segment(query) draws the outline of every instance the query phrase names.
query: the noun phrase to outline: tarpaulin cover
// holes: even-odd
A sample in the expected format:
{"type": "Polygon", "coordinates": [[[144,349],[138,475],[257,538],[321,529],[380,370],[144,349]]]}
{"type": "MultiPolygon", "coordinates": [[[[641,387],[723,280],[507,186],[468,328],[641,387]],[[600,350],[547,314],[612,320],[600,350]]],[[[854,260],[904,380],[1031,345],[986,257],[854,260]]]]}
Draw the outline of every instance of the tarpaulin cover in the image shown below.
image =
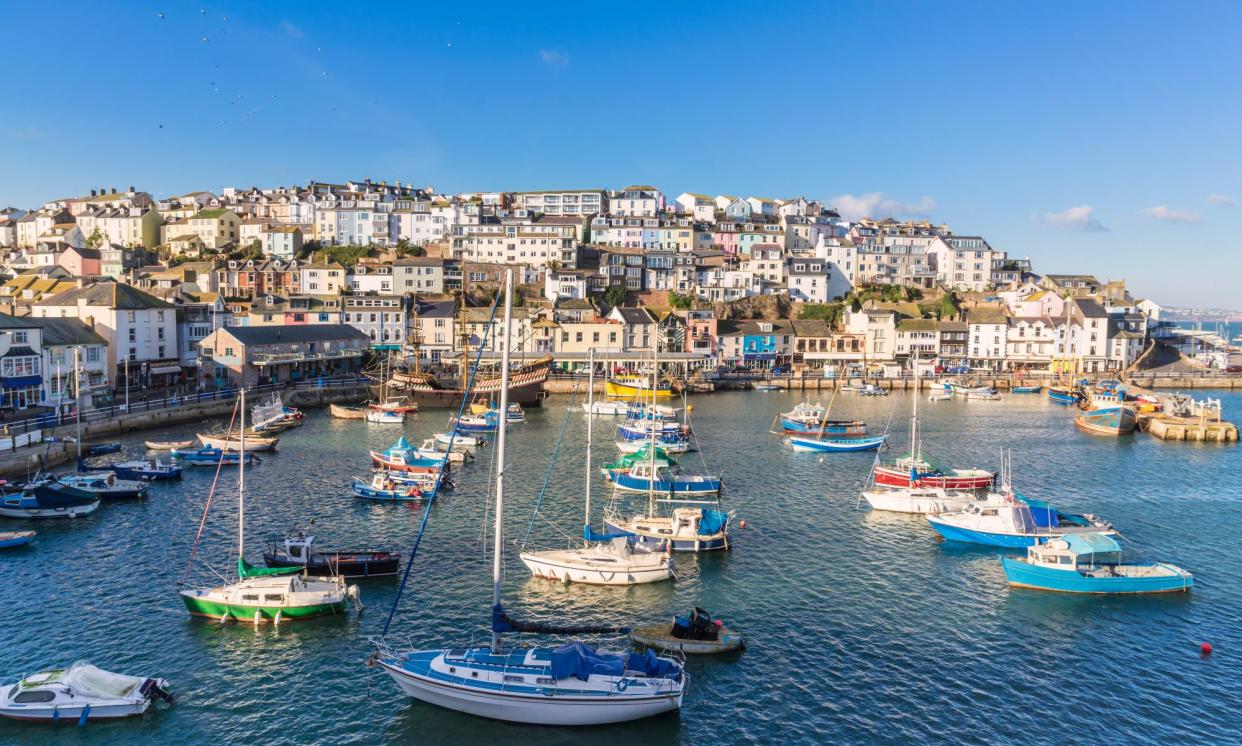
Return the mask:
{"type": "Polygon", "coordinates": [[[698,535],[710,535],[718,533],[725,527],[729,520],[729,514],[724,511],[712,509],[704,509],[702,517],[699,522],[698,529],[698,535]]]}
{"type": "Polygon", "coordinates": [[[603,542],[610,541],[614,539],[632,536],[633,534],[622,531],[614,532],[596,533],[590,525],[584,525],[583,534],[584,540],[590,542],[603,542]]]}
{"type": "Polygon", "coordinates": [[[520,620],[509,616],[499,604],[493,607],[493,621],[492,628],[494,632],[501,633],[519,632],[553,634],[608,634],[621,633],[626,634],[630,631],[629,627],[604,626],[600,625],[578,625],[574,626],[558,625],[520,620]]]}
{"type": "Polygon", "coordinates": [[[626,669],[643,673],[650,677],[663,678],[676,678],[680,673],[678,668],[673,662],[661,658],[649,649],[643,653],[629,653],[626,669]]]}
{"type": "Polygon", "coordinates": [[[592,673],[610,676],[624,676],[626,661],[619,655],[601,654],[586,644],[574,641],[554,649],[551,654],[551,670],[553,678],[560,680],[573,676],[583,681],[588,681],[592,673]]]}

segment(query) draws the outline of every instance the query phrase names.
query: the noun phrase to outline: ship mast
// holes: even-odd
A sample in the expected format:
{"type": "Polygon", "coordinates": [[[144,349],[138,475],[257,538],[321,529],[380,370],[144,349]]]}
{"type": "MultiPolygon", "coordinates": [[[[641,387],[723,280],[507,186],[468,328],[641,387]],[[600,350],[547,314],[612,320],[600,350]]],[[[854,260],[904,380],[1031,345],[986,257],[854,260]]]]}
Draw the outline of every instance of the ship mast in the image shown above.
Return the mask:
{"type": "MultiPolygon", "coordinates": [[[[503,338],[501,350],[501,368],[496,463],[496,495],[493,549],[493,608],[499,607],[500,603],[502,559],[502,540],[504,489],[504,477],[506,466],[506,437],[508,414],[509,361],[510,353],[508,341],[511,322],[512,302],[512,270],[506,270],[505,281],[505,300],[503,322],[503,338]]],[[[492,652],[498,654],[500,650],[500,634],[493,630],[492,635],[492,652]]]]}

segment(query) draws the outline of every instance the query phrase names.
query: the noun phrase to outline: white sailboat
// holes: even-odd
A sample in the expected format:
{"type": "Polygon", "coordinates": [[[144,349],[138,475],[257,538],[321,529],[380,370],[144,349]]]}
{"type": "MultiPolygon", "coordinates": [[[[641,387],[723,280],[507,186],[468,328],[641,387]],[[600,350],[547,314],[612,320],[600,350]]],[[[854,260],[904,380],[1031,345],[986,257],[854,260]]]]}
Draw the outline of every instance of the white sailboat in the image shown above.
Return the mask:
{"type": "MultiPolygon", "coordinates": [[[[505,472],[505,436],[507,425],[503,417],[498,425],[495,516],[493,544],[493,619],[491,647],[393,651],[381,640],[372,661],[390,675],[404,693],[423,701],[487,718],[543,725],[595,725],[643,718],[679,709],[687,676],[679,662],[650,652],[643,655],[597,651],[577,641],[556,648],[537,647],[502,650],[501,634],[513,631],[535,631],[563,633],[568,629],[516,624],[506,616],[500,603],[505,472]]],[[[505,345],[502,354],[500,395],[501,412],[508,407],[509,345],[505,345]]],[[[506,271],[503,339],[510,339],[512,296],[512,271],[506,271]]]]}
{"type": "MultiPolygon", "coordinates": [[[[245,459],[238,459],[238,581],[213,587],[180,590],[181,598],[191,615],[205,617],[224,622],[232,619],[257,625],[270,621],[278,624],[284,621],[345,613],[347,601],[352,600],[361,609],[357,585],[347,585],[342,577],[309,577],[291,574],[298,572],[299,568],[260,568],[249,565],[245,559],[245,459]]],[[[245,392],[243,388],[239,402],[240,425],[239,429],[240,451],[245,452],[245,392]]]]}
{"type": "MultiPolygon", "coordinates": [[[[603,585],[632,585],[669,580],[673,575],[671,559],[660,546],[630,545],[627,532],[599,535],[592,532],[591,503],[593,423],[594,415],[589,412],[587,422],[587,440],[585,474],[585,512],[582,547],[561,550],[523,551],[520,555],[522,562],[537,576],[561,581],[603,585]]],[[[589,403],[593,402],[594,349],[589,352],[589,403]]]]}

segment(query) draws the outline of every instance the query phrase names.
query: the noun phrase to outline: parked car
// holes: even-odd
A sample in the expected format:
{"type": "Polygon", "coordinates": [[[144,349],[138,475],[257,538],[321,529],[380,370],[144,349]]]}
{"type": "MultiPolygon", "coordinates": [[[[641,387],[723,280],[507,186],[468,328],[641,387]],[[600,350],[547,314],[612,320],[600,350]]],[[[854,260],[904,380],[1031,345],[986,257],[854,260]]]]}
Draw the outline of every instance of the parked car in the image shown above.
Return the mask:
{"type": "Polygon", "coordinates": [[[953,366],[945,369],[945,373],[952,375],[968,374],[971,370],[969,366],[953,366]]]}
{"type": "Polygon", "coordinates": [[[770,372],[774,376],[780,376],[787,375],[791,372],[789,368],[785,366],[777,366],[772,368],[770,372]]]}
{"type": "Polygon", "coordinates": [[[1230,374],[1242,374],[1242,365],[1228,365],[1224,370],[1225,373],[1230,374]]]}

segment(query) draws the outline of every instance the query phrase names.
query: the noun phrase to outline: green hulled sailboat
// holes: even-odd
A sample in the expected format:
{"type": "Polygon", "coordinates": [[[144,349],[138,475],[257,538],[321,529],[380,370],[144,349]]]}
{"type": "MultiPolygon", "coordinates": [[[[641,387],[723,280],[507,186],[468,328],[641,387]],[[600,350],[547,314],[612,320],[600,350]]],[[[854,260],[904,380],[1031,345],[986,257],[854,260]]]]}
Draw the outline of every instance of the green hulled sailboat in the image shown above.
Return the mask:
{"type": "MultiPolygon", "coordinates": [[[[250,565],[244,558],[245,514],[245,462],[238,460],[238,531],[237,582],[206,588],[188,588],[179,593],[190,614],[222,621],[234,620],[256,624],[293,620],[345,613],[348,600],[360,605],[357,586],[347,585],[342,577],[309,577],[299,574],[300,568],[261,568],[250,565]]],[[[245,393],[243,389],[239,403],[243,444],[245,436],[245,393]]]]}

